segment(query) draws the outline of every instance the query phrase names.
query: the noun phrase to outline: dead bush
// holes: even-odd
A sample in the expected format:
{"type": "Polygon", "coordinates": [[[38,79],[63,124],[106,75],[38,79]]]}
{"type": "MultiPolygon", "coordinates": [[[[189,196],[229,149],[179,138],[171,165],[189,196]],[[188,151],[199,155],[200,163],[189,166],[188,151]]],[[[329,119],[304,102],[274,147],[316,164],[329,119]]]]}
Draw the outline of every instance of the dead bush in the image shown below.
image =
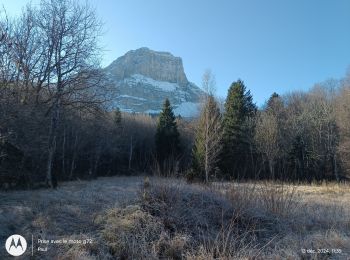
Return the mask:
{"type": "Polygon", "coordinates": [[[156,253],[152,251],[152,246],[153,242],[158,240],[163,229],[162,225],[155,217],[144,211],[139,206],[133,205],[122,209],[116,208],[109,209],[105,214],[97,219],[97,222],[103,224],[102,237],[106,242],[111,254],[117,258],[125,259],[129,258],[134,259],[152,259],[156,258],[156,253]]]}

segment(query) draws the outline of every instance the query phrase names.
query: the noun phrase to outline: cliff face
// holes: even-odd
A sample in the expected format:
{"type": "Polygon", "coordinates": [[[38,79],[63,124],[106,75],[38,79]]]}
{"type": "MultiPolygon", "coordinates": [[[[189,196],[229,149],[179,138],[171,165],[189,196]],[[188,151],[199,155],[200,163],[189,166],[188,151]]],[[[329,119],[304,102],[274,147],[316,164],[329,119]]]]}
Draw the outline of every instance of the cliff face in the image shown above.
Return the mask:
{"type": "Polygon", "coordinates": [[[197,86],[188,81],[183,68],[182,59],[167,52],[158,52],[145,48],[135,50],[130,51],[110,64],[104,70],[111,83],[115,86],[118,96],[115,102],[115,106],[117,106],[123,111],[155,114],[159,113],[165,98],[168,98],[174,108],[176,114],[186,117],[197,116],[200,99],[203,93],[197,86]]]}
{"type": "Polygon", "coordinates": [[[184,86],[188,84],[188,81],[184,72],[182,61],[182,59],[178,57],[175,57],[171,54],[167,52],[159,52],[153,51],[147,48],[139,48],[141,49],[133,50],[128,52],[123,56],[119,58],[106,68],[108,70],[112,72],[116,77],[121,79],[129,77],[135,74],[140,74],[158,81],[162,81],[174,83],[184,86]]]}

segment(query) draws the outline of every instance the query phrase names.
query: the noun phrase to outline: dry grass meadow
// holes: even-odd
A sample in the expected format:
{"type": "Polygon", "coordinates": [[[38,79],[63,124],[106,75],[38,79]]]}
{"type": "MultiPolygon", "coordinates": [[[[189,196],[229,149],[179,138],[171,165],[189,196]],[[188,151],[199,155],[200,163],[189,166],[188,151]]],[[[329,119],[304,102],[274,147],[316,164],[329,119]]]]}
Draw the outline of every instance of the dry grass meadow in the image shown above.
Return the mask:
{"type": "MultiPolygon", "coordinates": [[[[321,185],[284,185],[276,183],[215,183],[209,186],[186,183],[180,180],[170,179],[134,177],[109,177],[91,181],[79,181],[64,183],[56,190],[14,191],[0,193],[0,240],[2,244],[9,234],[17,233],[26,237],[29,247],[26,253],[17,259],[255,259],[350,259],[350,186],[345,184],[325,183],[321,185]],[[49,245],[47,252],[37,252],[37,239],[92,239],[92,243],[82,244],[65,244],[49,245]],[[32,234],[34,239],[34,253],[31,257],[31,238],[32,234]]],[[[8,256],[3,246],[0,252],[0,259],[7,259],[8,256]]]]}

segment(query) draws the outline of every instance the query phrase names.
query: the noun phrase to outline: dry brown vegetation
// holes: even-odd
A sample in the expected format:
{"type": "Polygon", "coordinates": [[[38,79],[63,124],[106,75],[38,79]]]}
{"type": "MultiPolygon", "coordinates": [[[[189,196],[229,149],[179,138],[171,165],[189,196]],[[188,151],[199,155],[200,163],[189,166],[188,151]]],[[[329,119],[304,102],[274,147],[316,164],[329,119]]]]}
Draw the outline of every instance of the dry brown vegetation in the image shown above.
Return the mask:
{"type": "MultiPolygon", "coordinates": [[[[186,183],[180,180],[158,178],[144,179],[140,177],[107,177],[90,182],[82,181],[64,183],[59,190],[14,191],[1,193],[0,210],[0,237],[2,242],[11,233],[23,234],[29,239],[33,233],[34,238],[56,239],[60,238],[73,239],[93,238],[93,243],[85,245],[62,245],[50,246],[47,253],[34,252],[35,259],[199,259],[346,259],[350,257],[350,195],[349,186],[345,184],[299,185],[295,186],[273,182],[245,183],[215,183],[209,186],[186,183]],[[342,254],[302,254],[301,249],[342,249],[342,254]]],[[[0,253],[1,260],[7,257],[3,249],[0,253]]],[[[25,254],[30,255],[30,250],[25,254]]]]}

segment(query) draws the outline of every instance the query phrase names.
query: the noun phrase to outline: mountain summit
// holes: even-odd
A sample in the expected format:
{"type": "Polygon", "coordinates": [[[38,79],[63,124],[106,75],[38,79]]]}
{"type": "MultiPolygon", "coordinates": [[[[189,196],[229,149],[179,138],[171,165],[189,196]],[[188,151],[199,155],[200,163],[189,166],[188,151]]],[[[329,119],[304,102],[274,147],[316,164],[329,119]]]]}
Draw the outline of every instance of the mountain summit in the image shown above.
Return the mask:
{"type": "Polygon", "coordinates": [[[174,108],[175,114],[185,117],[189,117],[196,116],[203,91],[193,83],[189,82],[184,71],[182,60],[180,57],[174,57],[171,53],[154,51],[147,48],[141,48],[136,50],[132,50],[116,60],[104,69],[110,81],[116,88],[118,95],[115,104],[123,111],[141,113],[158,114],[161,110],[162,104],[167,97],[174,108]]]}

